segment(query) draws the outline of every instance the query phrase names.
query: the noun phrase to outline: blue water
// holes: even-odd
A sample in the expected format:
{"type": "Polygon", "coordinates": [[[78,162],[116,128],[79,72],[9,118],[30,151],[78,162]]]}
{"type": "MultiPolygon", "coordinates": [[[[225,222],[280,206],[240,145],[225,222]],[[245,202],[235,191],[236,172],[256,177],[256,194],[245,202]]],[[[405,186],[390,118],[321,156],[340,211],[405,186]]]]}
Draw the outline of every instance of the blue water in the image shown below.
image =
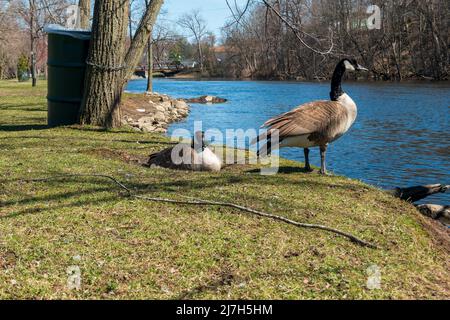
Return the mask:
{"type": "MultiPolygon", "coordinates": [[[[410,83],[406,84],[390,83],[346,83],[342,86],[358,105],[358,117],[355,124],[347,134],[330,146],[327,158],[328,169],[335,173],[362,180],[371,184],[385,188],[436,183],[450,184],[450,83],[410,83]]],[[[191,113],[185,121],[174,124],[169,128],[169,135],[179,127],[193,131],[193,121],[203,120],[203,129],[217,128],[224,132],[229,128],[256,129],[269,118],[289,110],[303,103],[320,99],[329,99],[329,83],[274,82],[258,81],[201,81],[157,79],[154,84],[154,91],[181,98],[197,97],[203,95],[212,95],[227,98],[229,103],[213,105],[202,105],[192,104],[191,113]]],[[[293,149],[281,149],[281,157],[303,161],[303,150],[293,149]]],[[[132,92],[141,92],[145,90],[146,80],[134,80],[129,83],[128,90],[132,92]]],[[[427,203],[450,204],[450,193],[429,197],[427,203]]],[[[318,166],[320,162],[318,149],[313,149],[311,153],[312,163],[318,166]]]]}

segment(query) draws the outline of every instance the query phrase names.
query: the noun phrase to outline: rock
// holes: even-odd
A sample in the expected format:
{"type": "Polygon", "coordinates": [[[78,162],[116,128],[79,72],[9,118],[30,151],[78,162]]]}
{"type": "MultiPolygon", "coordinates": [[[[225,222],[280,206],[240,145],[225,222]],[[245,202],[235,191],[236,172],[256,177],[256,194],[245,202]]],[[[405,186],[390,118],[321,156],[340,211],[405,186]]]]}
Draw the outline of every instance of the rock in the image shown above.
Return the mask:
{"type": "Polygon", "coordinates": [[[164,112],[163,112],[157,111],[159,112],[156,112],[154,116],[154,120],[160,122],[165,122],[167,117],[166,116],[164,112]]]}
{"type": "Polygon", "coordinates": [[[163,128],[156,128],[154,131],[154,132],[159,133],[166,133],[167,131],[167,129],[163,128]]]}
{"type": "Polygon", "coordinates": [[[183,100],[179,99],[173,99],[166,95],[162,95],[155,93],[144,93],[148,97],[143,103],[141,99],[136,99],[136,103],[129,102],[125,104],[123,111],[124,115],[122,120],[122,124],[131,126],[136,131],[165,133],[169,124],[173,122],[180,121],[188,115],[190,106],[183,100]]]}
{"type": "Polygon", "coordinates": [[[140,124],[139,127],[142,131],[147,132],[153,132],[157,129],[152,124],[148,123],[143,123],[145,124],[140,124]]]}
{"type": "Polygon", "coordinates": [[[450,206],[446,206],[429,204],[425,204],[423,205],[418,205],[417,208],[422,214],[435,220],[438,220],[445,224],[450,224],[450,206]]]}
{"type": "Polygon", "coordinates": [[[172,105],[170,101],[167,101],[163,102],[160,106],[166,111],[168,111],[172,109],[172,105]]]}
{"type": "Polygon", "coordinates": [[[159,112],[165,113],[164,112],[166,111],[165,107],[161,104],[156,104],[154,108],[159,112]]]}
{"type": "Polygon", "coordinates": [[[227,99],[222,98],[208,95],[206,96],[202,96],[198,98],[196,98],[186,99],[185,101],[189,103],[200,103],[204,104],[209,103],[222,103],[227,102],[227,99]]]}
{"type": "Polygon", "coordinates": [[[139,125],[144,124],[150,123],[151,125],[155,120],[155,118],[154,117],[146,116],[147,117],[143,117],[137,120],[139,121],[137,122],[139,125]]]}
{"type": "Polygon", "coordinates": [[[173,103],[175,103],[175,108],[179,109],[188,110],[189,108],[188,104],[185,101],[181,100],[177,100],[173,103]]]}

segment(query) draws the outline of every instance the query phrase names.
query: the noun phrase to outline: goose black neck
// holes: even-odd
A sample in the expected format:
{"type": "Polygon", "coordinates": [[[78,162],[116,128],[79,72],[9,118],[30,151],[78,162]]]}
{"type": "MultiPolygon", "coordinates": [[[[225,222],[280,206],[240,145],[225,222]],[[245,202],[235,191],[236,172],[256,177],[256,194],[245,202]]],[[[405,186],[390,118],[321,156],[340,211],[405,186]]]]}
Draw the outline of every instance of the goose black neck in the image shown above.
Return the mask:
{"type": "Polygon", "coordinates": [[[344,60],[337,65],[333,74],[332,80],[331,83],[331,88],[330,97],[332,101],[337,101],[337,100],[340,96],[344,94],[344,92],[341,85],[343,76],[344,76],[346,70],[344,60]]]}
{"type": "Polygon", "coordinates": [[[204,141],[197,141],[195,137],[193,137],[191,144],[191,148],[195,150],[197,152],[201,152],[205,150],[206,146],[204,141]]]}

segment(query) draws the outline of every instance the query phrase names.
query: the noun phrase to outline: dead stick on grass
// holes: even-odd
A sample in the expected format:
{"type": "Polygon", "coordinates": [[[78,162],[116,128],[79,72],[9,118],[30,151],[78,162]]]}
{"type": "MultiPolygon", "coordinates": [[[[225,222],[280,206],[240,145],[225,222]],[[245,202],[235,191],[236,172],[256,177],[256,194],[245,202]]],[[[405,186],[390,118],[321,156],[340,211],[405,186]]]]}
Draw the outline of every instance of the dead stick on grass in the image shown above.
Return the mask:
{"type": "Polygon", "coordinates": [[[314,224],[302,223],[280,216],[256,210],[232,203],[211,201],[202,199],[182,200],[148,197],[134,194],[131,190],[118,180],[111,176],[98,174],[69,174],[67,175],[60,175],[51,177],[36,179],[22,179],[19,181],[28,182],[43,182],[61,179],[85,177],[92,177],[109,179],[122,189],[127,192],[128,196],[137,199],[156,202],[187,205],[212,206],[227,207],[253,214],[262,217],[282,222],[301,228],[318,229],[334,233],[347,238],[353,242],[366,247],[377,249],[379,247],[363,240],[349,233],[333,228],[322,225],[314,224]]]}

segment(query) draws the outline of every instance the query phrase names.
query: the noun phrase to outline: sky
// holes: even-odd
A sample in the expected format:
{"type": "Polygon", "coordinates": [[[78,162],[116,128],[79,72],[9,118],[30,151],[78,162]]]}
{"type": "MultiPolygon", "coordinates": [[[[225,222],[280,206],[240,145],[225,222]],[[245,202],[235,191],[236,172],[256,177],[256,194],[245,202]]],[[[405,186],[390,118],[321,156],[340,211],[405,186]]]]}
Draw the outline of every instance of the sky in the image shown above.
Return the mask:
{"type": "MultiPolygon", "coordinates": [[[[166,13],[166,19],[175,23],[180,16],[193,10],[199,9],[202,16],[205,20],[208,27],[207,29],[215,33],[219,38],[221,34],[220,30],[223,26],[227,19],[231,17],[231,13],[228,8],[225,0],[165,0],[163,9],[166,13]]],[[[242,7],[246,2],[246,0],[235,0],[242,7]]],[[[234,3],[234,0],[231,0],[230,3],[234,3]]]]}

